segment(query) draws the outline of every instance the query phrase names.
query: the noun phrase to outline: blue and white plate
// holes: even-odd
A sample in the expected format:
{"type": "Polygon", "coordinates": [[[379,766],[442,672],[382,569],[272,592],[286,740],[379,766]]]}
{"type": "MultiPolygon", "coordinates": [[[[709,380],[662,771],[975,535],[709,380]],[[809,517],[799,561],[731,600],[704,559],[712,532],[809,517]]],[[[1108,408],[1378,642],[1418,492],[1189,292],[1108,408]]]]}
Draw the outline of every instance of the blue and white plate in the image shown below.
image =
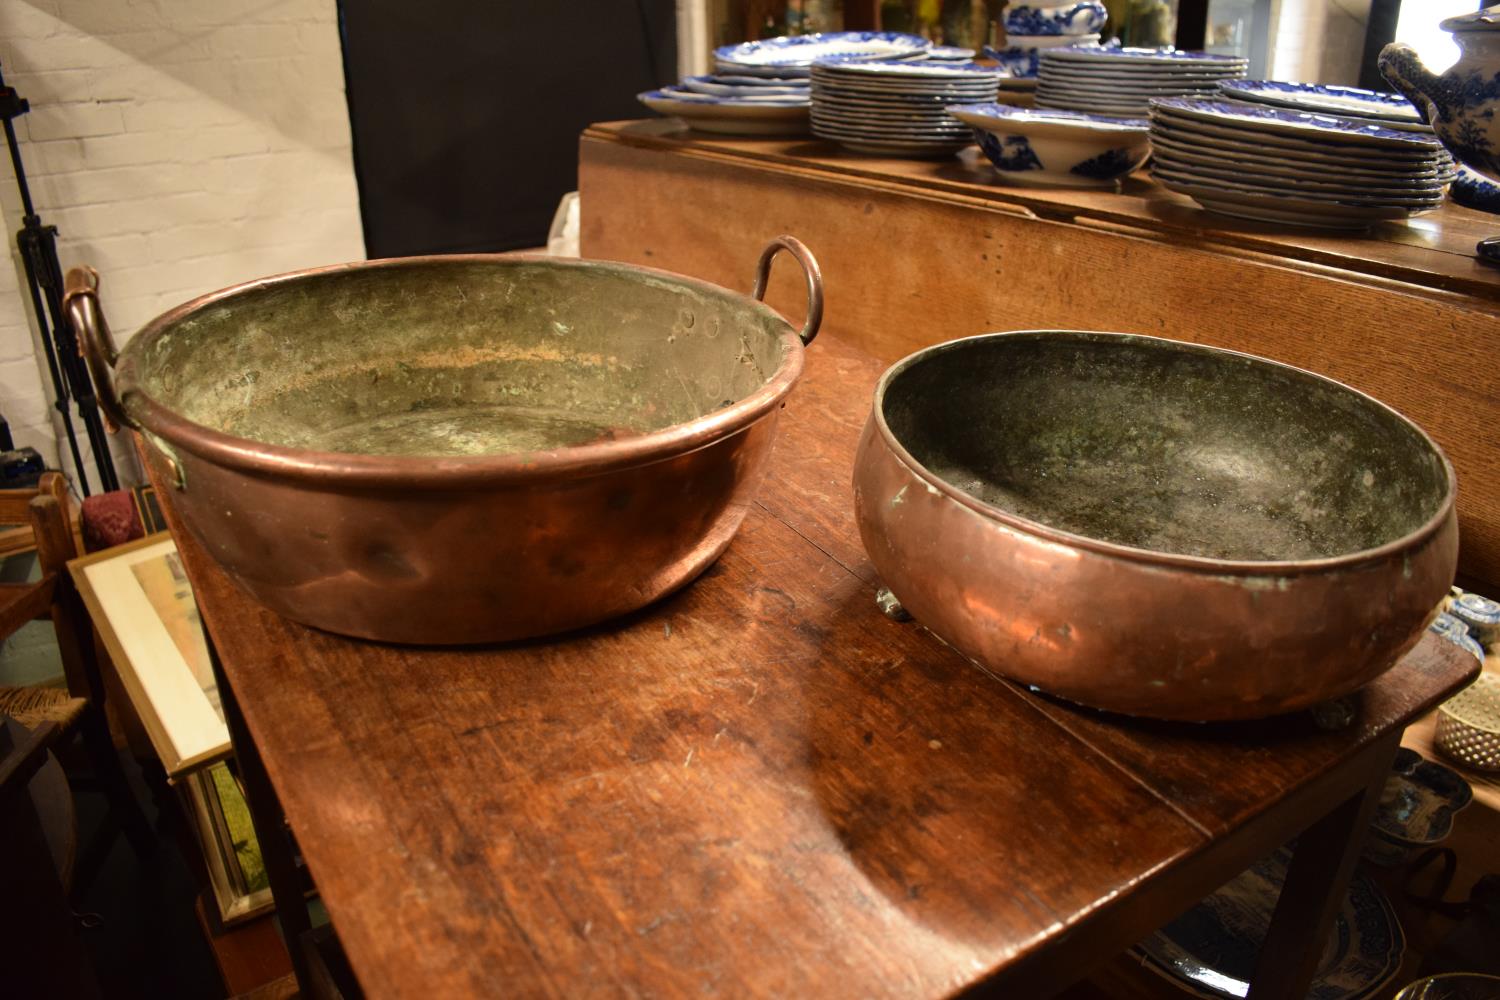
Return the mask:
{"type": "Polygon", "coordinates": [[[694,129],[712,133],[745,136],[788,136],[809,134],[809,106],[807,102],[748,102],[685,91],[655,90],[636,95],[642,103],[661,114],[680,118],[694,129]]]}
{"type": "Polygon", "coordinates": [[[834,77],[854,77],[864,80],[893,81],[905,86],[919,82],[939,82],[946,83],[988,85],[1001,76],[1001,72],[994,67],[969,62],[949,63],[925,61],[852,59],[848,57],[819,58],[813,65],[814,72],[834,77]]]}
{"type": "Polygon", "coordinates": [[[892,32],[833,32],[758,40],[719,48],[714,53],[719,72],[755,75],[807,75],[808,67],[818,59],[837,56],[868,59],[921,58],[931,47],[931,42],[918,36],[892,32]]]}
{"type": "Polygon", "coordinates": [[[732,78],[711,75],[684,77],[679,84],[680,88],[713,96],[738,97],[777,95],[789,97],[808,97],[809,87],[805,80],[798,85],[784,85],[772,78],[761,78],[758,84],[731,83],[726,81],[732,79],[756,79],[752,78],[732,78]]]}
{"type": "Polygon", "coordinates": [[[1278,193],[1273,194],[1249,189],[1239,183],[1212,182],[1153,165],[1152,175],[1164,188],[1189,196],[1206,210],[1223,215],[1308,228],[1355,231],[1367,229],[1378,223],[1403,221],[1413,214],[1413,210],[1404,207],[1342,203],[1278,193]]]}
{"type": "Polygon", "coordinates": [[[1269,104],[1328,115],[1350,115],[1402,123],[1424,123],[1421,114],[1411,102],[1401,95],[1384,93],[1348,86],[1263,80],[1232,80],[1219,85],[1225,96],[1256,103],[1269,104]]]}
{"type": "Polygon", "coordinates": [[[1198,140],[1195,136],[1175,130],[1171,135],[1155,132],[1151,138],[1153,148],[1187,162],[1209,167],[1231,168],[1255,173],[1317,179],[1331,177],[1378,186],[1416,187],[1440,189],[1443,182],[1436,169],[1414,171],[1404,168],[1386,169],[1357,158],[1340,158],[1322,154],[1311,154],[1307,157],[1284,155],[1278,150],[1255,146],[1240,148],[1198,140]]]}
{"type": "Polygon", "coordinates": [[[965,64],[830,59],[817,61],[811,68],[811,120],[814,134],[862,152],[877,152],[887,155],[948,155],[971,144],[969,129],[946,112],[946,106],[992,102],[997,98],[1000,75],[991,68],[965,64]]]}
{"type": "Polygon", "coordinates": [[[1157,113],[1150,115],[1154,135],[1235,152],[1245,152],[1328,165],[1358,165],[1368,169],[1387,173],[1424,175],[1430,173],[1444,176],[1441,158],[1430,154],[1414,154],[1402,151],[1332,144],[1313,139],[1258,133],[1157,113]]]}
{"type": "Polygon", "coordinates": [[[1161,147],[1156,147],[1154,166],[1162,171],[1171,171],[1183,177],[1211,183],[1229,184],[1244,192],[1298,197],[1349,204],[1405,208],[1418,211],[1434,208],[1442,203],[1442,187],[1435,182],[1426,187],[1380,186],[1354,182],[1344,178],[1324,179],[1253,173],[1232,166],[1207,167],[1177,158],[1161,147]]]}
{"type": "Polygon", "coordinates": [[[667,86],[660,89],[660,93],[668,97],[682,100],[723,105],[758,104],[774,104],[807,106],[810,102],[810,93],[784,94],[779,93],[761,94],[727,95],[704,93],[681,86],[667,86]]]}
{"type": "MultiPolygon", "coordinates": [[[[1249,984],[1290,860],[1290,850],[1285,848],[1246,871],[1133,949],[1148,967],[1195,996],[1217,1000],[1238,1000],[1248,994],[1249,984]]],[[[1365,1000],[1391,980],[1399,969],[1406,939],[1392,907],[1376,884],[1361,872],[1355,872],[1336,918],[1332,933],[1322,949],[1308,1000],[1365,1000]]]]}
{"type": "Polygon", "coordinates": [[[1152,112],[1220,126],[1229,126],[1246,133],[1280,135],[1316,140],[1333,145],[1372,147],[1435,157],[1442,147],[1435,137],[1390,129],[1382,126],[1358,123],[1341,117],[1263,106],[1208,99],[1168,98],[1151,101],[1152,112]]]}
{"type": "Polygon", "coordinates": [[[934,46],[927,51],[926,56],[928,61],[943,62],[972,62],[976,55],[976,51],[970,48],[951,46],[934,46]]]}
{"type": "Polygon", "coordinates": [[[1138,48],[1093,44],[1073,46],[1057,50],[1057,58],[1082,62],[1121,65],[1153,66],[1245,68],[1249,61],[1242,57],[1212,53],[1180,50],[1168,47],[1160,48],[1138,48]]]}

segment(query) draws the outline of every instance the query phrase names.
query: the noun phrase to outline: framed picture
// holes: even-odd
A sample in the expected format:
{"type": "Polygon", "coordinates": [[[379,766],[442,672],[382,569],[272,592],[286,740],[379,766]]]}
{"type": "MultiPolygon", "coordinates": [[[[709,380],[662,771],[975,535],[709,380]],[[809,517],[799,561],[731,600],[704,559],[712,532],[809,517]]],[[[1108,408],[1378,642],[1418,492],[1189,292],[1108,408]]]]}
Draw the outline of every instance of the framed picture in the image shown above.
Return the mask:
{"type": "Polygon", "coordinates": [[[232,751],[195,602],[174,543],[167,531],[71,561],[68,567],[131,701],[170,780],[228,757],[232,751]]]}
{"type": "Polygon", "coordinates": [[[232,752],[197,608],[174,542],[168,532],[159,533],[71,561],[68,567],[122,684],[171,783],[178,789],[198,837],[221,923],[226,925],[261,913],[272,906],[266,874],[242,792],[226,760],[232,752]]]}

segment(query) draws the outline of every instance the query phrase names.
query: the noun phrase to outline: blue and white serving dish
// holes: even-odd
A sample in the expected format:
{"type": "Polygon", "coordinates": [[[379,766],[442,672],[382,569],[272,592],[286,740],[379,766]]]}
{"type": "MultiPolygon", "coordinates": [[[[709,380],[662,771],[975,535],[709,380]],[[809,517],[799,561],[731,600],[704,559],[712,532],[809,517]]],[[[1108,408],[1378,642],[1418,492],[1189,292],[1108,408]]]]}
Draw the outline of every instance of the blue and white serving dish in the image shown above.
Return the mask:
{"type": "Polygon", "coordinates": [[[1369,859],[1385,866],[1400,865],[1419,849],[1440,843],[1451,834],[1455,814],[1469,805],[1473,798],[1473,789],[1466,780],[1450,768],[1424,758],[1415,751],[1402,747],[1397,752],[1373,819],[1364,855],[1369,859]]]}
{"type": "MultiPolygon", "coordinates": [[[[1290,859],[1290,849],[1284,848],[1250,868],[1133,949],[1147,966],[1194,996],[1214,1000],[1238,1000],[1248,995],[1249,986],[1290,859]]],[[[1372,880],[1356,870],[1338,912],[1330,936],[1321,949],[1315,977],[1307,995],[1310,1000],[1367,1000],[1397,974],[1405,948],[1405,936],[1390,903],[1372,880]]]]}
{"type": "Polygon", "coordinates": [[[973,127],[978,143],[1002,181],[1027,186],[1114,187],[1120,179],[1140,167],[1150,154],[1148,123],[1143,120],[1121,120],[1072,112],[1017,108],[1000,103],[947,109],[955,118],[973,127]]]}
{"type": "Polygon", "coordinates": [[[717,72],[759,76],[808,76],[811,64],[818,59],[833,57],[876,60],[922,58],[932,46],[929,40],[914,35],[891,32],[837,32],[773,38],[720,47],[714,52],[717,72]]]}
{"type": "Polygon", "coordinates": [[[1080,0],[1078,2],[1056,7],[1030,6],[1008,6],[1005,11],[1004,22],[1007,35],[1038,36],[1058,35],[1062,36],[1097,35],[1108,19],[1108,13],[1104,4],[1098,0],[1080,0]]]}
{"type": "Polygon", "coordinates": [[[711,133],[745,136],[792,136],[808,134],[810,103],[804,98],[748,100],[710,95],[677,88],[665,88],[638,94],[638,100],[656,112],[682,119],[690,128],[711,133]]]}

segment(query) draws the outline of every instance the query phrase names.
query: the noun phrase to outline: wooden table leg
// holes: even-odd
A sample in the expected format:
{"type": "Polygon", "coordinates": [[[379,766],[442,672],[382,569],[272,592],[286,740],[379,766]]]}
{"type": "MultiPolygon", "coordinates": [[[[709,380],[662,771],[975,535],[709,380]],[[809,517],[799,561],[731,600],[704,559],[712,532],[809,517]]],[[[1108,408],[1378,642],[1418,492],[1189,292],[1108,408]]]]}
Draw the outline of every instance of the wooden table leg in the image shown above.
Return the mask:
{"type": "Polygon", "coordinates": [[[1365,840],[1365,833],[1380,797],[1402,734],[1397,730],[1365,752],[1369,778],[1364,788],[1329,812],[1300,835],[1251,980],[1248,1000],[1302,1000],[1306,997],[1320,956],[1344,897],[1365,840]]]}
{"type": "Polygon", "coordinates": [[[311,926],[301,879],[292,850],[280,803],[241,714],[237,701],[225,675],[212,637],[205,627],[204,633],[223,711],[252,822],[265,866],[275,909],[299,989],[304,996],[312,996],[313,980],[301,942],[311,926]]]}

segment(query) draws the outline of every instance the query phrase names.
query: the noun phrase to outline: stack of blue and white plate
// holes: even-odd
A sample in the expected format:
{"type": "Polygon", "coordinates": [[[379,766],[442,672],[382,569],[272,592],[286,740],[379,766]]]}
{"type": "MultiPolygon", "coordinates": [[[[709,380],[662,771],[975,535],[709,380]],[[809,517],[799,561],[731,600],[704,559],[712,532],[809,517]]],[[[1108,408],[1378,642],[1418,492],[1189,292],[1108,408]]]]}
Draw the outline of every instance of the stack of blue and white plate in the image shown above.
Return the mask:
{"type": "Polygon", "coordinates": [[[1432,136],[1289,109],[1211,99],[1172,98],[1152,101],[1150,111],[1153,176],[1167,188],[1189,196],[1209,211],[1240,217],[1321,228],[1362,229],[1381,221],[1400,220],[1440,205],[1444,193],[1440,143],[1432,136]]]}
{"type": "MultiPolygon", "coordinates": [[[[1391,129],[1433,136],[1433,130],[1410,101],[1401,95],[1374,91],[1348,86],[1243,79],[1223,82],[1219,85],[1222,96],[1231,100],[1341,117],[1360,123],[1377,125],[1391,129]]],[[[1440,172],[1448,183],[1458,175],[1457,165],[1445,148],[1440,157],[1440,172]]]]}
{"type": "Polygon", "coordinates": [[[1040,58],[1039,83],[1036,92],[1036,106],[1134,118],[1145,118],[1151,99],[1178,96],[1208,96],[1216,94],[1220,81],[1243,76],[1249,61],[1239,57],[1171,49],[1124,48],[1095,45],[1080,45],[1042,51],[1040,58]]]}
{"type": "Polygon", "coordinates": [[[638,99],[656,112],[681,118],[692,128],[713,133],[750,136],[807,135],[810,103],[810,65],[814,59],[829,56],[858,60],[923,58],[931,49],[931,43],[917,36],[878,32],[841,32],[767,39],[718,48],[715,53],[716,74],[684,78],[678,85],[638,94],[638,99]]]}
{"type": "Polygon", "coordinates": [[[971,63],[943,63],[823,59],[812,65],[812,133],[859,152],[899,156],[948,156],[972,143],[971,129],[946,112],[945,106],[994,102],[1001,71],[971,63]]]}
{"type": "Polygon", "coordinates": [[[944,63],[964,63],[973,61],[976,54],[975,49],[953,46],[934,46],[926,52],[926,61],[944,63]]]}

